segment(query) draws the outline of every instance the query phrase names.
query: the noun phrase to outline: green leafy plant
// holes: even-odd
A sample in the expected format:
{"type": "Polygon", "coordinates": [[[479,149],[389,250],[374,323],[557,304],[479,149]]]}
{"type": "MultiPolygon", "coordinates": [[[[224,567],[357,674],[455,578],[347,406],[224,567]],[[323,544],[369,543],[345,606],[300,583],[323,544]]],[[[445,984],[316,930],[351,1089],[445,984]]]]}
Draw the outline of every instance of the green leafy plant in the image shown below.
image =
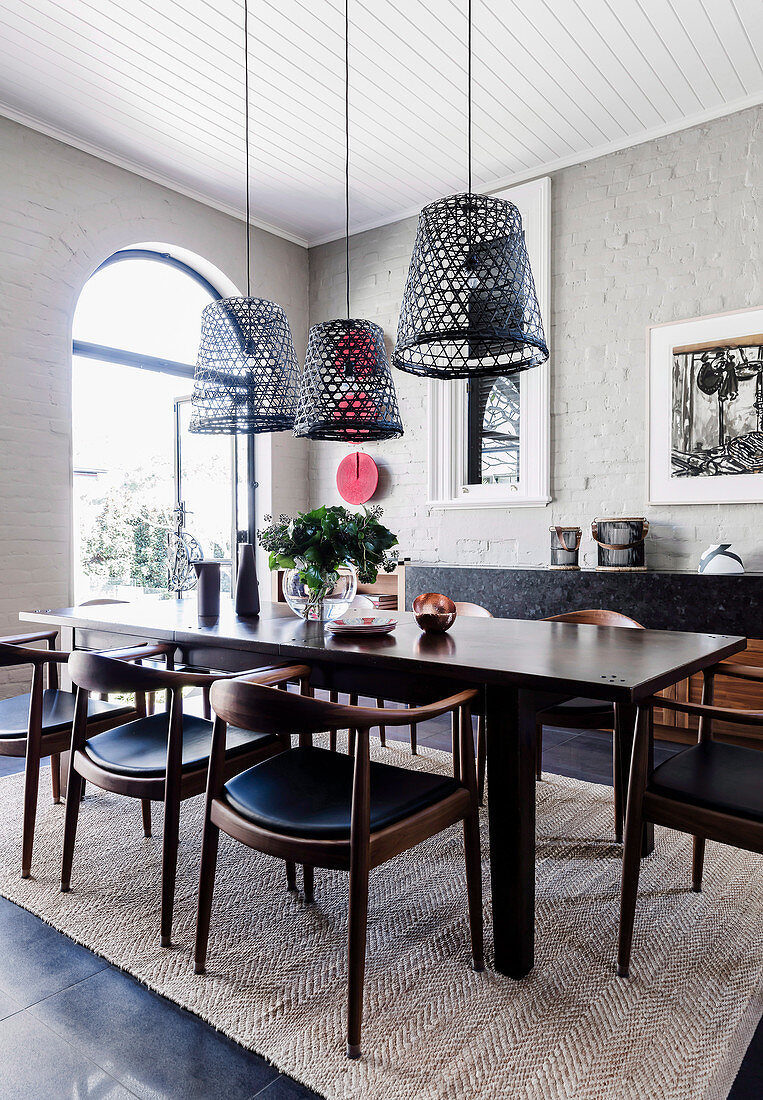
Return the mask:
{"type": "Polygon", "coordinates": [[[258,532],[258,539],[263,548],[269,552],[269,569],[299,569],[299,580],[308,588],[316,601],[324,598],[338,582],[338,567],[349,562],[356,567],[359,581],[363,583],[375,583],[380,568],[390,573],[396,566],[397,556],[389,552],[398,542],[397,537],[378,520],[383,510],[379,507],[364,508],[362,512],[352,512],[342,506],[322,507],[292,517],[283,515],[258,532]]]}

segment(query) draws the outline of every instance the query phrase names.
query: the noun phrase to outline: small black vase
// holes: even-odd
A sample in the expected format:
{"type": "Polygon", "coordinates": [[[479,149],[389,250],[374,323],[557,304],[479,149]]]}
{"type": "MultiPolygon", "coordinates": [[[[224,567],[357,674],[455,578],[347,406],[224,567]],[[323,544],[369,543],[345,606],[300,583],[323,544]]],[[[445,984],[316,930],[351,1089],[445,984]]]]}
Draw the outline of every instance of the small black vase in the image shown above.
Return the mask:
{"type": "Polygon", "coordinates": [[[235,595],[235,610],[237,615],[244,617],[253,617],[259,615],[260,609],[260,600],[257,580],[255,550],[252,544],[245,543],[239,545],[238,565],[235,595]]]}
{"type": "Polygon", "coordinates": [[[218,618],[220,611],[220,562],[213,560],[203,560],[192,563],[198,579],[197,588],[198,614],[200,618],[218,618]]]}

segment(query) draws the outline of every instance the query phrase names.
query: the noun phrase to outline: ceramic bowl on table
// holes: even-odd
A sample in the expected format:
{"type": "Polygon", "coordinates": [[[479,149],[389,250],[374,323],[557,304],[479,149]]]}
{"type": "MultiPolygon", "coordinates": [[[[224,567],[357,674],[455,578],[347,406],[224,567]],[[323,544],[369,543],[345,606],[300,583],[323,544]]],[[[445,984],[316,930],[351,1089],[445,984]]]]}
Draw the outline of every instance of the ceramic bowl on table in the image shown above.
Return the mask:
{"type": "Polygon", "coordinates": [[[457,610],[454,602],[445,595],[438,593],[426,593],[416,597],[412,605],[416,621],[423,631],[434,633],[440,633],[448,630],[454,622],[457,616],[457,610]]]}

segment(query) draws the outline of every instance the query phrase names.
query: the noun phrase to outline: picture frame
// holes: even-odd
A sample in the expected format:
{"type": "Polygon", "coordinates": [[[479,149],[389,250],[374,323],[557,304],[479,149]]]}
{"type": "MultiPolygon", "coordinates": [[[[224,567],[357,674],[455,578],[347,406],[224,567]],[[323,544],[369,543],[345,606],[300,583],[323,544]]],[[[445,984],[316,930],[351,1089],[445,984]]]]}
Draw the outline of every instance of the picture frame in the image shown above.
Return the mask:
{"type": "Polygon", "coordinates": [[[763,503],[763,306],[649,326],[647,330],[647,496],[650,505],[763,503]]]}

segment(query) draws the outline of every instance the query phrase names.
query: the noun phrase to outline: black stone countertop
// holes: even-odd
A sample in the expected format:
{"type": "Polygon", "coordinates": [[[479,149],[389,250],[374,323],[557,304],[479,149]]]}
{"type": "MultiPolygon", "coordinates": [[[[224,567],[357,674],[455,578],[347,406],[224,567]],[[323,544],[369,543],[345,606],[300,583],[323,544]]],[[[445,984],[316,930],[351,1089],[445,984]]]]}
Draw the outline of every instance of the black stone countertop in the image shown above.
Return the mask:
{"type": "Polygon", "coordinates": [[[524,567],[496,567],[406,563],[406,609],[410,609],[413,600],[419,593],[431,591],[443,592],[455,600],[478,603],[499,617],[535,619],[587,608],[606,608],[629,615],[647,628],[697,632],[739,634],[754,638],[763,638],[763,572],[735,575],[708,575],[686,570],[648,570],[641,572],[615,572],[584,569],[577,571],[524,567]]]}

